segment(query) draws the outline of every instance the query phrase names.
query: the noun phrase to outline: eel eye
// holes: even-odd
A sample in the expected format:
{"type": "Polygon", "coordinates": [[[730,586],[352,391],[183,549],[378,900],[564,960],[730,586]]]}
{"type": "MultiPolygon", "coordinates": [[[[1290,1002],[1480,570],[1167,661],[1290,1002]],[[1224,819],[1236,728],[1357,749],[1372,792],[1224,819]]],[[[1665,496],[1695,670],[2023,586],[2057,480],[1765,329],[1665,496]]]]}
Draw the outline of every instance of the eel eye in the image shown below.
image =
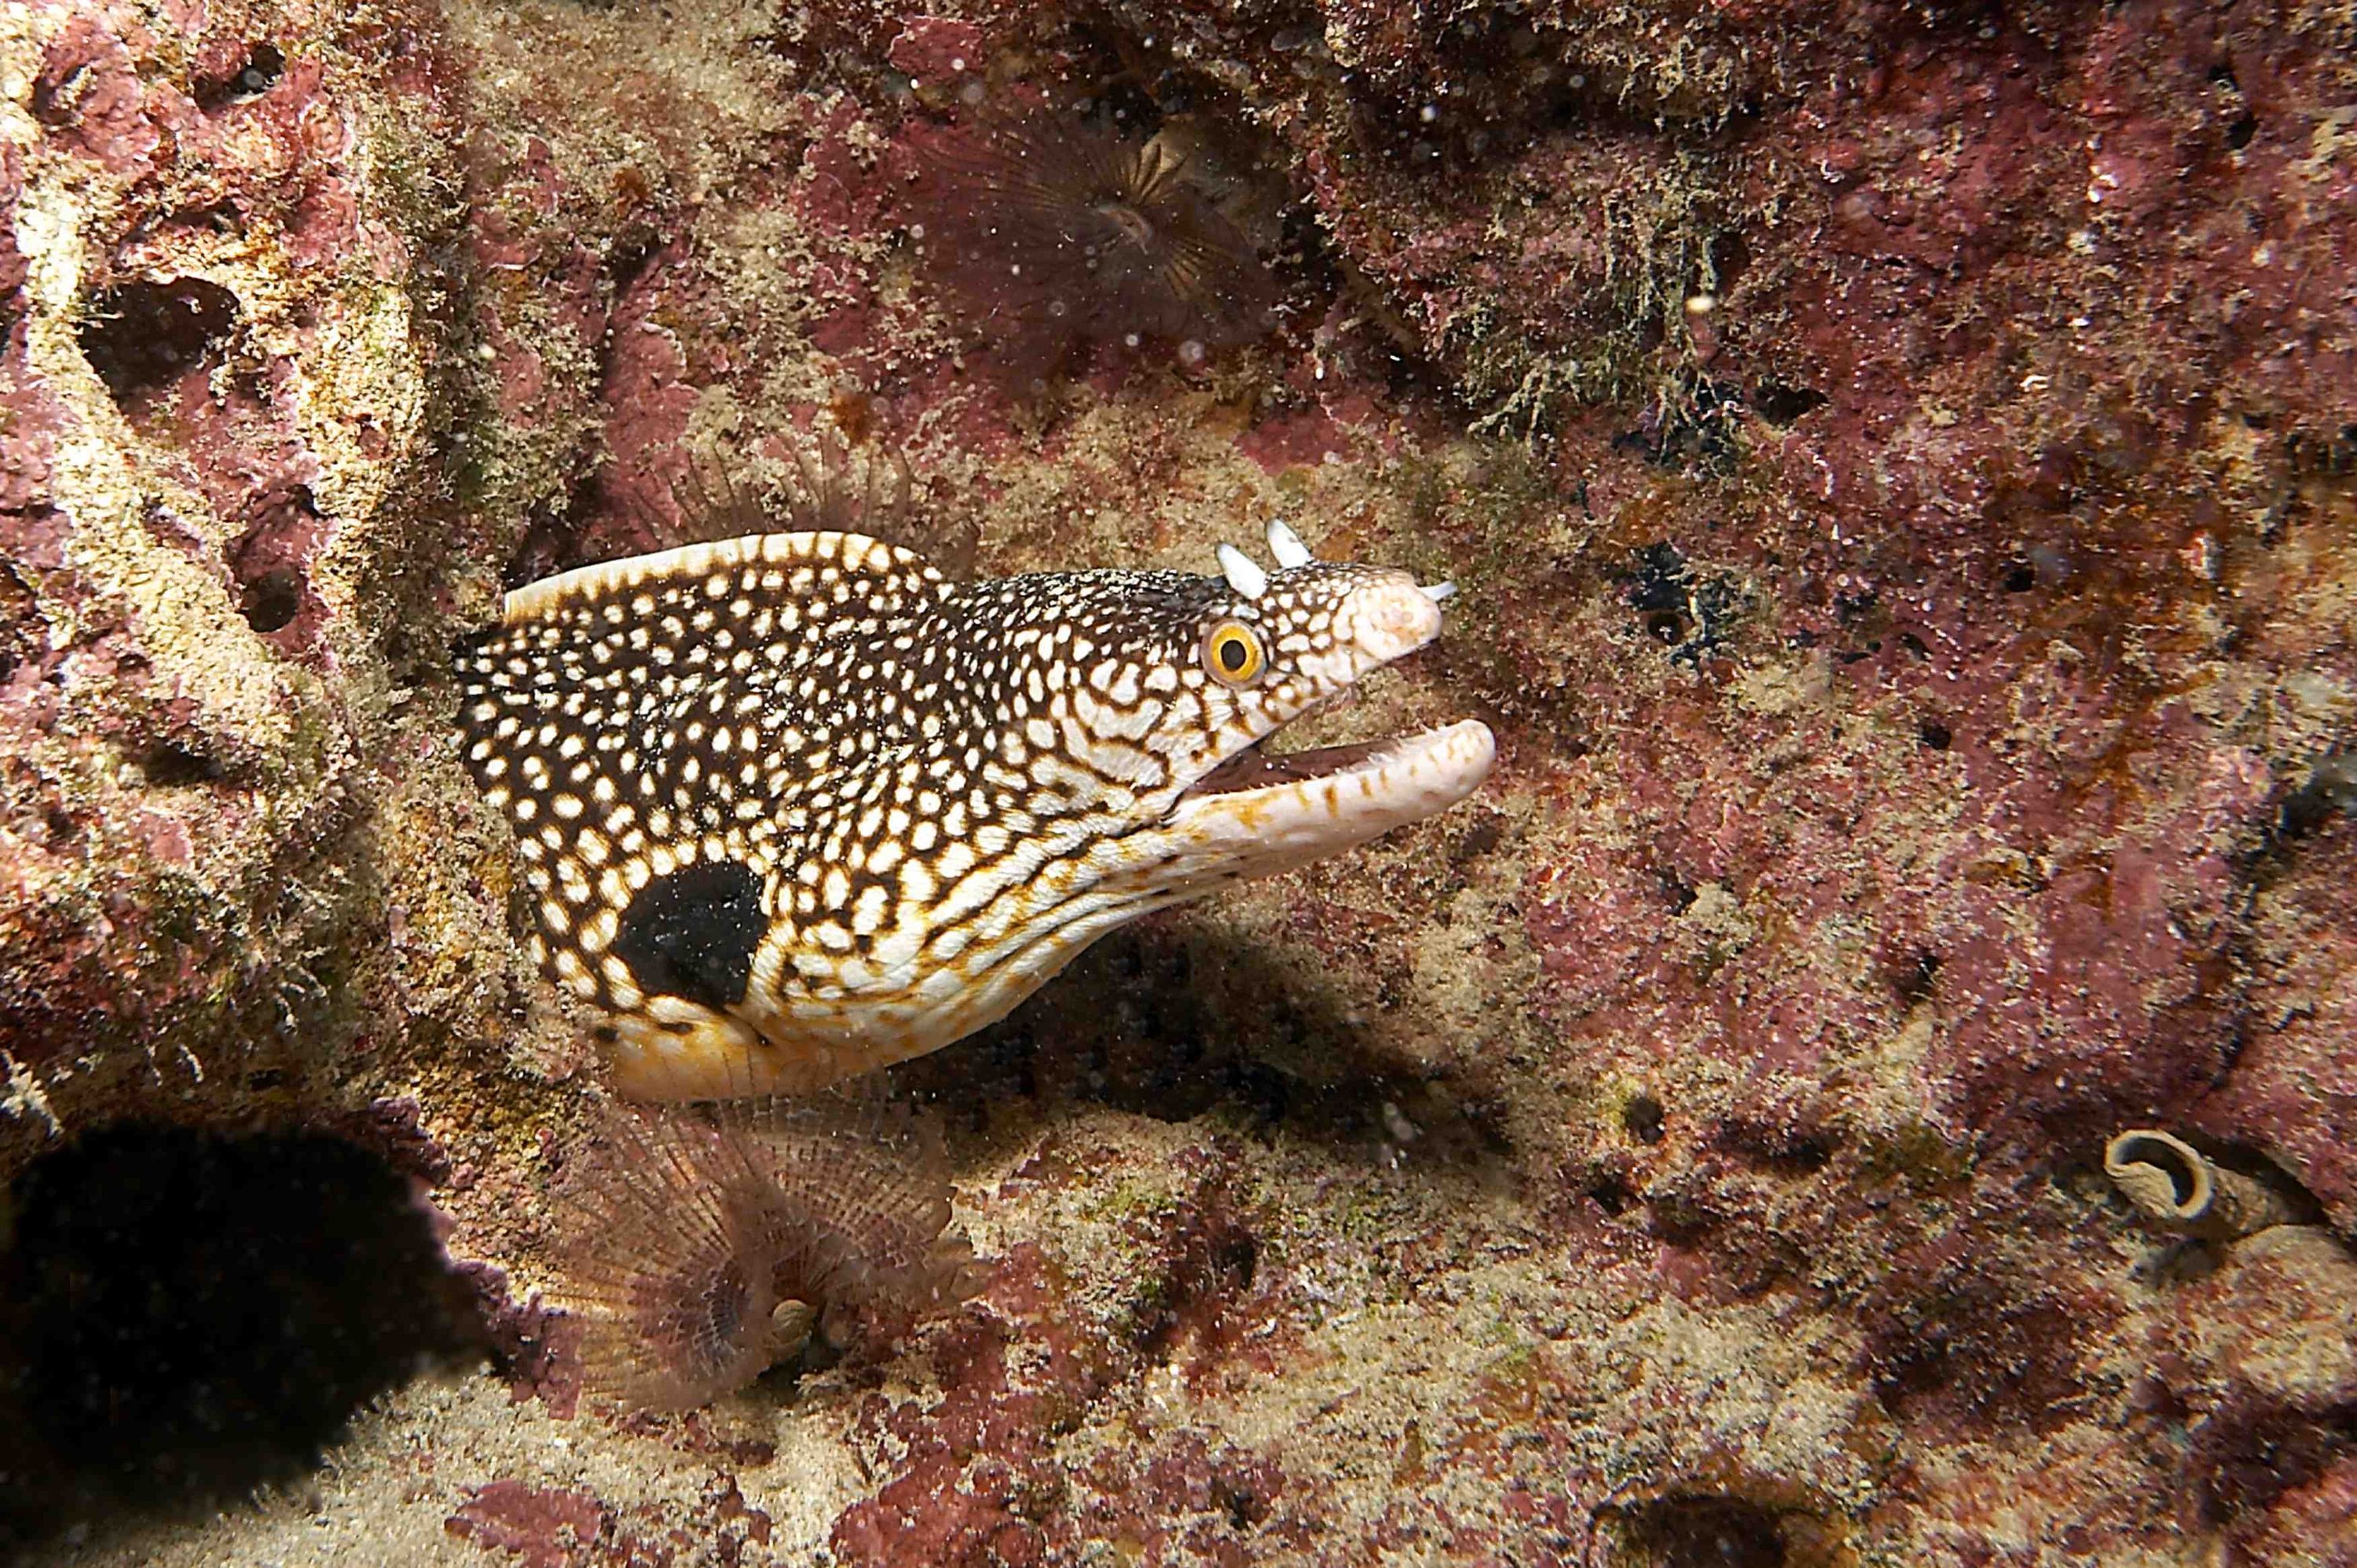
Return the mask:
{"type": "Polygon", "coordinates": [[[1232,620],[1217,624],[1205,638],[1202,660],[1209,673],[1227,686],[1241,688],[1253,684],[1265,670],[1265,655],[1260,638],[1251,628],[1232,620]]]}

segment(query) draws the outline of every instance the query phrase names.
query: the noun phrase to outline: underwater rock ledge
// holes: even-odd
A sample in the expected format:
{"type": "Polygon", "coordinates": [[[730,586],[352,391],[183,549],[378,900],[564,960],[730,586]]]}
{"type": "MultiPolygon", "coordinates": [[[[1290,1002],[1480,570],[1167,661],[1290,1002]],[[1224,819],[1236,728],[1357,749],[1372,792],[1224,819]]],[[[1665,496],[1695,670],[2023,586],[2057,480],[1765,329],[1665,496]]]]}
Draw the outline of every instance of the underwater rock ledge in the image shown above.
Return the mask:
{"type": "MultiPolygon", "coordinates": [[[[0,17],[0,1177],[122,1127],[341,1140],[419,1196],[490,1334],[350,1415],[324,1465],[196,1520],[132,1509],[154,1454],[34,1499],[0,1482],[0,1542],[89,1561],[1224,1563],[2349,1563],[2357,1531],[2357,1337],[2345,1288],[2357,1220],[2357,832],[2346,765],[2357,735],[2357,14],[2338,4],[2032,4],[1963,16],[1864,3],[1529,8],[877,6],[405,0],[370,6],[28,0],[0,17]],[[813,438],[908,465],[911,525],[973,541],[977,570],[1180,565],[1282,515],[1317,549],[1456,580],[1450,634],[1336,722],[1349,735],[1480,714],[1501,756],[1471,810],[1107,940],[1008,1021],[895,1077],[947,1121],[955,1219],[985,1262],[971,1296],[871,1359],[808,1357],[692,1415],[597,1414],[556,1300],[565,1153],[602,1112],[594,1049],[519,950],[511,838],[459,768],[447,650],[524,579],[678,540],[689,455],[718,447],[775,474],[813,438]],[[1214,327],[1002,338],[916,227],[985,245],[990,225],[928,220],[930,151],[1001,113],[1178,160],[1252,312],[1214,327]],[[2137,1127],[2279,1183],[2300,1222],[2190,1250],[2148,1235],[2104,1176],[2105,1141],[2137,1127]]],[[[333,1291],[282,1256],[240,1297],[297,1346],[337,1335],[333,1291]]],[[[130,1384],[100,1353],[78,1399],[130,1384]]]]}

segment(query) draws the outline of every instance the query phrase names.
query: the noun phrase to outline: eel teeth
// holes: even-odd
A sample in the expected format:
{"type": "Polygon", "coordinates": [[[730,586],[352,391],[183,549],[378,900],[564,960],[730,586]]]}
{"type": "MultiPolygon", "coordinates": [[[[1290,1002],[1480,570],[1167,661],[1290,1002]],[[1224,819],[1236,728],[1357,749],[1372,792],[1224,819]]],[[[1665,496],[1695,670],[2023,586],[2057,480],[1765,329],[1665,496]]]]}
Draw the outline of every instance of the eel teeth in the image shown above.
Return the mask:
{"type": "Polygon", "coordinates": [[[1290,526],[1281,520],[1271,520],[1266,526],[1267,545],[1280,569],[1293,569],[1311,564],[1314,558],[1311,552],[1290,526]]]}
{"type": "Polygon", "coordinates": [[[1420,590],[1436,604],[1445,603],[1458,593],[1458,587],[1453,581],[1445,580],[1432,585],[1419,585],[1420,590]]]}
{"type": "Polygon", "coordinates": [[[1269,584],[1266,570],[1232,544],[1222,543],[1218,547],[1218,558],[1228,584],[1236,593],[1247,599],[1255,599],[1266,593],[1269,584]]]}

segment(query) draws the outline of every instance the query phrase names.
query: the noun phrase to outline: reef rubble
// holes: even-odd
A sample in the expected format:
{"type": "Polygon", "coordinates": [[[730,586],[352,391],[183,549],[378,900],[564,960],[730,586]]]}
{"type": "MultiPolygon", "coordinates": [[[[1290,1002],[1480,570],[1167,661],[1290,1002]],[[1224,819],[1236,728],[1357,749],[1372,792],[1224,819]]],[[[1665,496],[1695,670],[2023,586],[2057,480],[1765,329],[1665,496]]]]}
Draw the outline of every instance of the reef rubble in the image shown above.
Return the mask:
{"type": "MultiPolygon", "coordinates": [[[[33,1209],[76,1137],[125,1125],[202,1139],[270,1128],[356,1144],[423,1208],[447,1255],[479,1330],[411,1337],[325,1454],[252,1474],[256,1498],[123,1508],[178,1455],[137,1450],[102,1477],[0,1351],[0,1560],[514,1563],[2309,1563],[2357,1562],[2357,15],[2344,1],[1549,6],[963,5],[939,16],[838,0],[373,0],[368,5],[21,0],[0,12],[0,1237],[154,1233],[33,1209]],[[1448,636],[1365,697],[1391,728],[1479,714],[1501,743],[1492,782],[1466,810],[1107,940],[1009,1020],[894,1076],[943,1122],[974,1293],[877,1355],[802,1360],[696,1413],[619,1417],[585,1397],[551,1270],[565,1154],[602,1101],[587,1037],[516,945],[509,833],[459,768],[447,649],[522,580],[683,537],[679,487],[701,451],[776,467],[811,433],[907,463],[909,522],[993,573],[1084,564],[1191,566],[1279,514],[1321,552],[1455,579],[1448,636]],[[995,114],[1168,155],[1224,265],[1258,267],[1248,325],[1175,302],[1176,338],[1000,318],[940,202],[986,199],[937,160],[995,114]],[[2157,1235],[2104,1177],[2107,1141],[2147,1128],[2282,1195],[2284,1223],[2226,1238],[2157,1235]]],[[[295,1262],[242,1283],[283,1346],[371,1302],[295,1262]]],[[[0,1266],[0,1328],[37,1318],[84,1276],[81,1252],[0,1266]]]]}

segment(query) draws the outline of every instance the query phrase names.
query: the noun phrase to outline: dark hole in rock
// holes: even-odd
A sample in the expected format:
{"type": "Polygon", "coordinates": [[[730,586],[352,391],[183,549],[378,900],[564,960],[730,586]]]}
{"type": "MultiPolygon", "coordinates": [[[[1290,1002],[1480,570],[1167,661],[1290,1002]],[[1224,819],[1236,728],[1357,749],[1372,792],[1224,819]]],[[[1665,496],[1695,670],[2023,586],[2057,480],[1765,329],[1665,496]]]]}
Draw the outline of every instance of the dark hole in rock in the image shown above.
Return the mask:
{"type": "Polygon", "coordinates": [[[1953,1359],[1945,1330],[1933,1325],[1911,1335],[1895,1332],[1892,1345],[1876,1359],[1871,1369],[1871,1382],[1878,1402],[1889,1413],[1902,1419],[1913,1413],[1923,1401],[1946,1390],[1950,1384],[1953,1359]]]}
{"type": "Polygon", "coordinates": [[[1827,395],[1812,388],[1790,386],[1773,381],[1761,381],[1756,389],[1750,403],[1754,411],[1770,424],[1780,426],[1789,425],[1829,402],[1827,395]]]}
{"type": "Polygon", "coordinates": [[[1953,733],[1948,725],[1936,719],[1925,718],[1919,722],[1919,739],[1921,745],[1932,750],[1945,752],[1953,743],[1953,733]]]}
{"type": "Polygon", "coordinates": [[[1609,1174],[1590,1183],[1585,1193],[1608,1217],[1618,1218],[1626,1211],[1635,1196],[1631,1188],[1619,1176],[1609,1174]]]}
{"type": "Polygon", "coordinates": [[[1484,810],[1476,814],[1449,851],[1452,861],[1461,864],[1487,855],[1497,848],[1504,837],[1507,821],[1503,813],[1484,810]]]}
{"type": "Polygon", "coordinates": [[[243,585],[241,608],[246,619],[257,633],[268,634],[281,630],[296,619],[302,607],[302,579],[292,570],[284,568],[264,573],[243,585]]]}
{"type": "Polygon", "coordinates": [[[142,752],[136,761],[141,774],[149,785],[163,788],[187,788],[217,781],[224,776],[224,770],[217,760],[181,744],[161,740],[142,752]]]}
{"type": "Polygon", "coordinates": [[[126,415],[134,415],[145,402],[169,388],[187,371],[219,360],[221,343],[236,327],[240,313],[237,298],[229,290],[204,279],[186,276],[159,281],[135,279],[102,292],[91,299],[77,330],[81,349],[126,415]]]}
{"type": "Polygon", "coordinates": [[[267,41],[255,43],[237,68],[225,75],[199,82],[194,92],[199,105],[209,113],[231,103],[248,101],[266,93],[283,76],[286,62],[283,50],[267,41]]]}
{"type": "Polygon", "coordinates": [[[1237,1289],[1250,1287],[1256,1272],[1258,1254],[1257,1241],[1249,1230],[1239,1228],[1224,1233],[1217,1238],[1212,1248],[1211,1262],[1215,1273],[1231,1280],[1237,1289]]]}
{"type": "Polygon", "coordinates": [[[5,564],[0,564],[0,685],[5,685],[18,669],[38,660],[48,648],[47,622],[28,585],[5,564]]]}
{"type": "Polygon", "coordinates": [[[1624,1130],[1640,1143],[1657,1145],[1663,1139],[1665,1128],[1665,1108],[1659,1099],[1649,1093],[1641,1093],[1631,1098],[1622,1108],[1621,1120],[1624,1130]]]}
{"type": "Polygon", "coordinates": [[[1749,266],[1752,257],[1748,242],[1740,232],[1730,231],[1720,234],[1710,242],[1709,251],[1713,269],[1715,292],[1724,295],[1738,282],[1749,266]]]}
{"type": "MultiPolygon", "coordinates": [[[[2294,481],[2343,478],[2357,473],[2357,424],[2343,424],[2337,431],[2320,432],[2298,430],[2288,432],[2282,439],[2282,454],[2289,476],[2294,481]]],[[[2249,429],[2265,430],[2271,426],[2245,413],[2242,421],[2249,429]]],[[[2271,531],[2266,541],[2272,544],[2276,536],[2271,531]]]]}
{"type": "Polygon", "coordinates": [[[1633,552],[1625,592],[1647,635],[1669,649],[1674,662],[1694,663],[1718,648],[1739,604],[1734,586],[1720,578],[1698,576],[1682,551],[1667,542],[1658,542],[1633,552]]]}
{"type": "Polygon", "coordinates": [[[1822,1171],[1832,1159],[1835,1144],[1825,1134],[1810,1129],[1785,1127],[1754,1121],[1730,1120],[1720,1126],[1714,1141],[1716,1144],[1753,1168],[1788,1178],[1803,1177],[1822,1171]]]}
{"type": "Polygon", "coordinates": [[[1786,1535],[1775,1513],[1740,1498],[1712,1495],[1683,1495],[1665,1498],[1630,1509],[1623,1518],[1624,1540],[1635,1560],[1660,1568],[1781,1568],[1788,1561],[1786,1535]]]}
{"type": "Polygon", "coordinates": [[[2342,748],[2332,751],[2313,764],[2309,780],[2286,798],[2278,812],[2278,832],[2283,838],[2295,840],[2309,837],[2325,828],[2335,817],[2357,815],[2357,750],[2342,748]]]}
{"type": "Polygon", "coordinates": [[[436,1359],[479,1347],[468,1288],[445,1264],[428,1215],[413,1198],[408,1181],[376,1155],[341,1138],[301,1132],[229,1135],[171,1126],[124,1124],[92,1133],[28,1165],[9,1193],[14,1223],[0,1275],[0,1536],[66,1527],[113,1499],[171,1507],[234,1497],[308,1468],[355,1412],[436,1359]]]}
{"type": "Polygon", "coordinates": [[[1911,1007],[1926,1000],[1932,993],[1942,964],[1941,956],[1928,949],[1919,948],[1891,964],[1887,971],[1887,976],[1894,993],[1902,1003],[1911,1007]]]}
{"type": "Polygon", "coordinates": [[[2017,561],[2007,564],[2001,581],[2005,591],[2011,593],[2027,593],[2038,585],[2038,573],[2033,564],[2024,561],[2017,561]]]}
{"type": "Polygon", "coordinates": [[[2226,130],[2225,140],[2230,149],[2240,150],[2246,147],[2255,137],[2259,124],[2255,116],[2245,113],[2232,123],[2226,130]]]}
{"type": "Polygon", "coordinates": [[[1668,868],[1656,868],[1656,873],[1673,916],[1682,915],[1691,908],[1697,897],[1696,889],[1668,868]]]}
{"type": "Polygon", "coordinates": [[[1697,1248],[1708,1242],[1713,1234],[1723,1227],[1726,1217],[1685,1197],[1669,1193],[1647,1194],[1647,1229],[1652,1235],[1669,1246],[1684,1249],[1697,1248]]]}
{"type": "Polygon", "coordinates": [[[1232,1529],[1241,1531],[1257,1525],[1266,1519],[1269,1506],[1250,1482],[1225,1474],[1215,1474],[1211,1479],[1211,1494],[1212,1502],[1224,1511],[1232,1529]]]}
{"type": "Polygon", "coordinates": [[[255,46],[243,68],[235,80],[239,91],[251,95],[265,91],[277,81],[284,72],[285,61],[283,52],[274,45],[264,41],[255,46]]]}

